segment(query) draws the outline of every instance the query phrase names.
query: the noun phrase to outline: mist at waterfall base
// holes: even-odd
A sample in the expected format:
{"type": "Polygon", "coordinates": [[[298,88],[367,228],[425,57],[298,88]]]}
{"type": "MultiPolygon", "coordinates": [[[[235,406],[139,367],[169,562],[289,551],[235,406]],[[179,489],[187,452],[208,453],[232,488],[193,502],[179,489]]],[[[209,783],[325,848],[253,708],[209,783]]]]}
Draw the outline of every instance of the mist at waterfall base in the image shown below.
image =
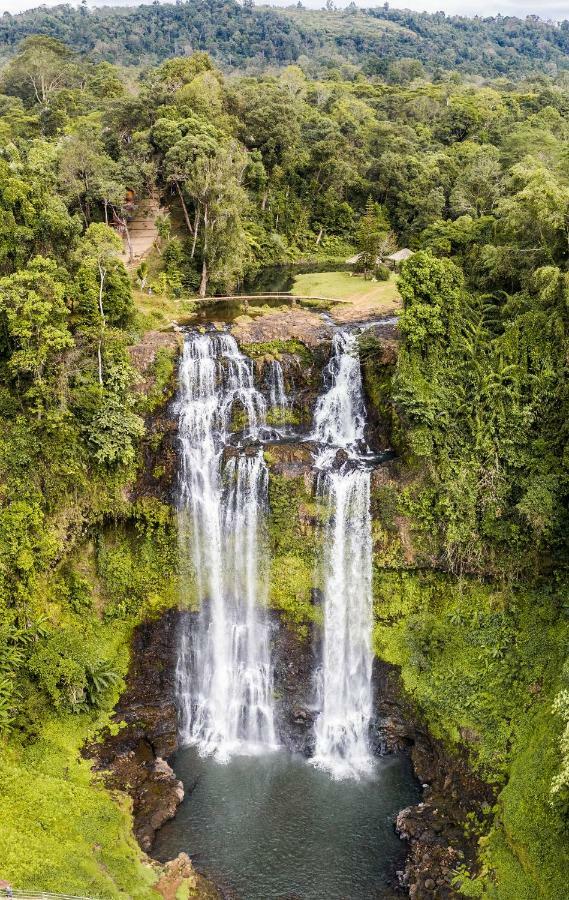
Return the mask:
{"type": "Polygon", "coordinates": [[[171,762],[189,792],[174,818],[159,830],[153,855],[163,862],[183,851],[189,853],[196,868],[215,880],[227,898],[246,900],[378,900],[396,897],[390,886],[395,881],[397,869],[402,867],[405,848],[394,832],[393,822],[396,812],[420,798],[408,760],[399,756],[377,759],[372,778],[335,780],[326,772],[308,764],[306,760],[281,750],[261,756],[236,756],[226,766],[199,755],[195,747],[180,750],[171,762]]]}

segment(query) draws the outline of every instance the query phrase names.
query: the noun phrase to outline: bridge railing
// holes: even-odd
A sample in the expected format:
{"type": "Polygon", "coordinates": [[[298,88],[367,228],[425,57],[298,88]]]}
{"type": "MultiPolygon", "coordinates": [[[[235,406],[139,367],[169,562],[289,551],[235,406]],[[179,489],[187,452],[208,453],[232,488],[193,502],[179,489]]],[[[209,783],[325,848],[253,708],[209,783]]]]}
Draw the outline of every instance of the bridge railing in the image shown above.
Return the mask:
{"type": "Polygon", "coordinates": [[[12,889],[0,888],[0,898],[14,898],[14,900],[95,900],[95,898],[90,898],[82,896],[64,894],[47,892],[38,892],[16,889],[12,889]]]}

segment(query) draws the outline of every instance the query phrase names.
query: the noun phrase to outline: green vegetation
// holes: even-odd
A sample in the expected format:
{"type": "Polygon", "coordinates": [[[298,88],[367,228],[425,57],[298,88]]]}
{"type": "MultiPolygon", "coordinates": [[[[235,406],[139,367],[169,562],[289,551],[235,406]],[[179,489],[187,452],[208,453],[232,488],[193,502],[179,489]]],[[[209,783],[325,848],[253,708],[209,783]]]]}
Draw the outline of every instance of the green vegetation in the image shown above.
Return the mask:
{"type": "Polygon", "coordinates": [[[482,874],[478,879],[458,878],[466,895],[507,900],[535,897],[552,898],[562,896],[569,872],[569,854],[563,839],[566,804],[555,802],[551,790],[559,768],[560,721],[552,715],[552,704],[557,691],[566,684],[566,676],[560,675],[565,659],[569,625],[564,609],[567,596],[566,579],[540,581],[533,587],[513,588],[432,573],[390,572],[377,566],[375,573],[376,618],[375,642],[378,655],[401,666],[404,685],[426,715],[432,730],[451,745],[466,744],[474,766],[500,790],[492,830],[481,840],[482,874]]]}
{"type": "Polygon", "coordinates": [[[441,13],[429,14],[402,9],[390,9],[388,3],[364,11],[351,5],[340,11],[331,7],[324,10],[305,9],[301,4],[279,10],[231,0],[216,0],[205,5],[193,0],[183,4],[162,4],[157,8],[142,6],[133,8],[69,9],[65,6],[38,9],[1,19],[0,40],[6,52],[29,34],[42,34],[62,40],[78,51],[94,53],[96,58],[138,66],[141,61],[154,63],[181,53],[188,47],[209,52],[227,67],[263,68],[311,60],[314,69],[342,65],[349,71],[352,64],[363,65],[367,73],[379,73],[391,84],[402,84],[428,71],[438,74],[450,69],[486,76],[509,76],[567,68],[567,27],[541,21],[536,17],[517,18],[513,16],[470,19],[441,13]]]}
{"type": "MultiPolygon", "coordinates": [[[[126,674],[129,638],[136,623],[178,602],[177,524],[170,507],[147,495],[168,472],[162,458],[141,469],[164,435],[146,422],[172,396],[176,354],[160,348],[139,373],[132,348],[145,332],[193,312],[195,296],[232,290],[264,265],[361,253],[361,275],[333,272],[298,276],[294,292],[350,301],[358,313],[401,304],[399,361],[387,363],[377,339],[364,334],[360,347],[367,395],[401,456],[397,479],[373,488],[377,653],[401,667],[404,683],[435,733],[451,745],[467,744],[473,765],[499,789],[497,808],[481,843],[481,869],[456,874],[465,895],[511,900],[562,897],[567,881],[566,835],[569,812],[567,625],[569,262],[569,183],[567,157],[569,93],[566,78],[567,28],[528,20],[466,20],[383,9],[363,13],[253,9],[251,5],[190,3],[118,10],[44,9],[1,20],[6,62],[0,76],[0,688],[1,874],[23,887],[129,897],[146,896],[153,876],[129,837],[129,811],[95,780],[79,750],[108,720],[126,674]],[[161,202],[157,245],[145,260],[130,260],[130,226],[140,200],[161,202]],[[210,49],[229,65],[299,62],[268,74],[225,77],[205,52],[170,59],[175,42],[210,49]],[[377,260],[397,245],[416,250],[396,281],[377,260]],[[138,62],[145,53],[162,64],[134,71],[100,60],[138,62]],[[472,81],[457,69],[483,75],[472,81]],[[354,62],[336,63],[340,51],[354,62]]],[[[270,480],[270,603],[305,636],[322,614],[312,592],[323,513],[302,479],[273,474],[270,480]]],[[[292,353],[317,378],[316,357],[296,339],[248,345],[254,359],[292,353]]]]}
{"type": "MultiPolygon", "coordinates": [[[[270,588],[269,600],[271,607],[281,612],[302,636],[307,637],[309,623],[320,620],[321,610],[314,604],[311,589],[313,584],[315,562],[318,556],[319,540],[317,525],[322,513],[307,489],[303,478],[290,478],[272,473],[269,480],[270,527],[269,536],[270,558],[269,584],[270,588]]],[[[269,465],[273,462],[269,450],[266,455],[269,465]]]]}
{"type": "MultiPolygon", "coordinates": [[[[3,749],[0,764],[0,781],[3,803],[0,855],[3,873],[17,885],[24,885],[30,890],[72,891],[108,898],[148,896],[154,876],[150,868],[142,865],[141,855],[130,831],[131,821],[128,807],[124,799],[117,802],[102,786],[93,781],[89,762],[80,757],[81,747],[106,723],[123,684],[121,678],[106,694],[103,708],[96,713],[85,711],[75,713],[61,712],[56,716],[43,706],[37,710],[37,730],[33,742],[14,741],[3,749]]],[[[112,661],[122,676],[126,673],[128,629],[109,622],[109,626],[91,626],[90,644],[112,661]]]]}

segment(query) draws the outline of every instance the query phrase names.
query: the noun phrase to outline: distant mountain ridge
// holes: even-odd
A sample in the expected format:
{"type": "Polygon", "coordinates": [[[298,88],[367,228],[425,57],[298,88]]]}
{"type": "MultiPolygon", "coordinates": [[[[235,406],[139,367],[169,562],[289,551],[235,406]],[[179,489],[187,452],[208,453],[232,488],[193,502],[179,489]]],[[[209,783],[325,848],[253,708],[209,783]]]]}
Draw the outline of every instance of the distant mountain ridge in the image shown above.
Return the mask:
{"type": "Polygon", "coordinates": [[[16,15],[5,13],[0,19],[0,53],[5,59],[22,39],[31,34],[44,34],[60,39],[78,51],[98,58],[130,65],[153,63],[194,50],[206,50],[224,67],[257,69],[290,64],[305,56],[326,67],[348,61],[384,75],[392,63],[403,58],[418,61],[430,72],[442,69],[457,69],[465,73],[489,77],[506,76],[514,79],[534,72],[552,75],[569,68],[569,21],[557,25],[532,16],[522,19],[507,16],[469,18],[438,13],[430,14],[382,7],[359,11],[355,6],[339,11],[298,8],[256,7],[246,0],[242,6],[234,0],[187,0],[182,3],[93,8],[68,6],[42,7],[16,15]]]}

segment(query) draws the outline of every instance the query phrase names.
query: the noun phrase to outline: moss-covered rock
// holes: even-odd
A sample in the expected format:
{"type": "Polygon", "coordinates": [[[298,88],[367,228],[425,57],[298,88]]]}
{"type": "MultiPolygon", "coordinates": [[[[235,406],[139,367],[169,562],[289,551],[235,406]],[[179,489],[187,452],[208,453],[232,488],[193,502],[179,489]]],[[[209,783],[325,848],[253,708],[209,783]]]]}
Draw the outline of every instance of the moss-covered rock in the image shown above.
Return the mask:
{"type": "Polygon", "coordinates": [[[314,603],[315,573],[321,545],[320,526],[322,511],[313,494],[313,475],[311,470],[309,449],[304,445],[282,445],[268,448],[265,455],[270,467],[269,492],[269,507],[270,587],[269,600],[271,607],[280,612],[288,623],[293,624],[301,634],[307,635],[310,623],[321,621],[321,609],[314,603]]]}

